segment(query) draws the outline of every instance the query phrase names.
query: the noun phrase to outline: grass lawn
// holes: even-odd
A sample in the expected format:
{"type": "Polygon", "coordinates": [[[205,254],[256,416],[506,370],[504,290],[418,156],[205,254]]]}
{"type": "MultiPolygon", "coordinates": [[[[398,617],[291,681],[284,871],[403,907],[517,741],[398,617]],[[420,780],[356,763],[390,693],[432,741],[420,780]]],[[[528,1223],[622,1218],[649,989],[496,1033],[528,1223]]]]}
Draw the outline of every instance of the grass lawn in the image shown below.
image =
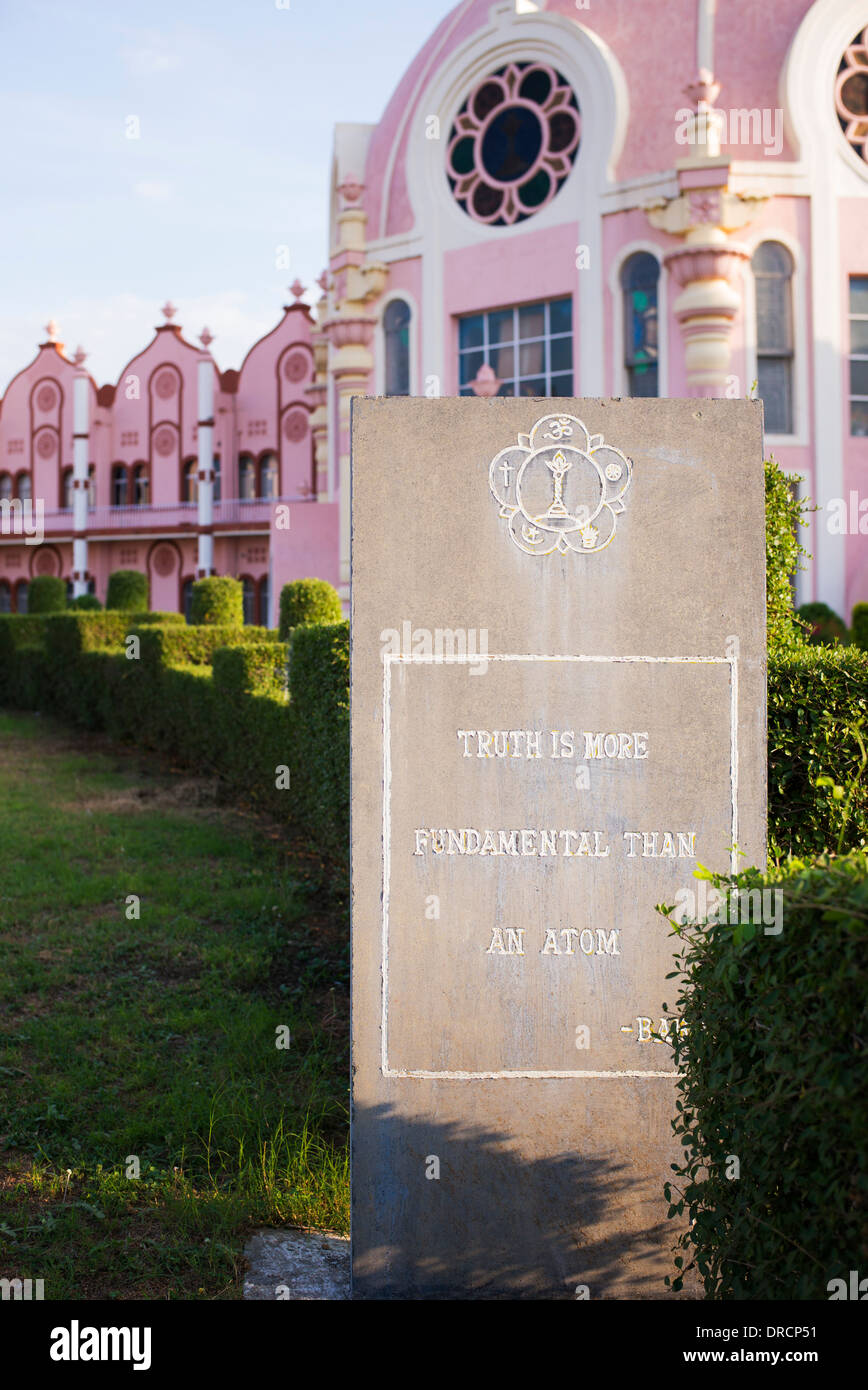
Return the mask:
{"type": "Polygon", "coordinates": [[[289,1223],[346,1232],[348,1225],[348,905],[327,888],[315,855],[258,815],[217,805],[214,785],[96,736],[72,733],[34,714],[0,715],[0,1277],[44,1279],[46,1299],[232,1299],[240,1297],[243,1243],[251,1227],[289,1223]]]}

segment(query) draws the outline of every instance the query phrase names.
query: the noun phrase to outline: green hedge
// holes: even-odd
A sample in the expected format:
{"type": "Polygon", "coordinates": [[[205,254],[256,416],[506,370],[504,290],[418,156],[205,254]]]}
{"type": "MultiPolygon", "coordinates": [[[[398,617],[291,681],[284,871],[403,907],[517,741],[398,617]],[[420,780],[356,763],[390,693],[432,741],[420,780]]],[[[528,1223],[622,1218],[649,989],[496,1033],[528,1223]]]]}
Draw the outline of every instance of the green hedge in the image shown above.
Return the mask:
{"type": "Polygon", "coordinates": [[[335,588],[323,579],[308,578],[291,582],[283,586],[280,596],[279,631],[281,640],[288,641],[291,632],[296,626],[316,624],[331,624],[340,622],[343,616],[340,598],[335,588]]]}
{"type": "Polygon", "coordinates": [[[109,577],[106,601],[106,609],[136,612],[146,610],[148,605],[148,579],[144,573],[134,570],[118,570],[111,573],[109,577]]]}
{"type": "Polygon", "coordinates": [[[854,644],[863,651],[868,652],[868,603],[858,603],[853,607],[851,631],[854,644]]]}
{"type": "Polygon", "coordinates": [[[65,581],[60,577],[48,575],[38,575],[30,581],[27,606],[29,614],[41,614],[64,611],[67,605],[65,581]]]}
{"type": "MultiPolygon", "coordinates": [[[[212,663],[215,686],[233,699],[244,695],[265,694],[283,701],[286,692],[288,652],[284,643],[269,641],[250,642],[242,646],[222,647],[215,650],[212,663]]],[[[245,632],[262,630],[247,628],[245,632]]]]}
{"type": "Polygon", "coordinates": [[[711,879],[727,900],[726,910],[696,914],[726,920],[681,929],[680,969],[684,972],[678,1004],[681,1031],[671,1030],[679,1094],[674,1128],[685,1150],[671,1186],[669,1215],[694,1223],[679,1238],[677,1289],[685,1272],[696,1266],[708,1298],[727,1300],[828,1300],[830,1281],[866,1267],[865,1214],[868,1195],[868,1121],[864,1096],[868,1003],[864,972],[868,949],[868,856],[860,852],[810,866],[796,860],[764,876],[754,869],[735,880],[711,879]],[[743,896],[750,888],[770,894],[765,904],[743,896]],[[733,907],[732,888],[743,890],[733,907]]]}
{"type": "Polygon", "coordinates": [[[768,742],[769,856],[775,858],[821,854],[836,847],[843,827],[842,849],[868,847],[868,777],[862,769],[862,756],[859,740],[868,734],[868,655],[855,648],[808,646],[768,658],[768,742]],[[819,778],[831,778],[834,786],[854,789],[848,810],[845,797],[817,783],[819,778]],[[860,734],[858,720],[867,720],[860,734]]]}
{"type": "Polygon", "coordinates": [[[349,834],[350,781],[349,776],[349,622],[343,621],[335,624],[296,627],[290,650],[289,684],[291,695],[290,711],[296,746],[303,755],[292,769],[293,785],[301,794],[311,823],[324,845],[335,854],[347,853],[349,834]]]}
{"type": "Polygon", "coordinates": [[[226,576],[214,576],[195,581],[192,587],[191,624],[196,626],[205,625],[238,626],[243,625],[243,587],[240,580],[226,576]]]}
{"type": "Polygon", "coordinates": [[[217,648],[255,643],[263,645],[277,642],[277,633],[271,634],[268,629],[250,626],[215,625],[198,627],[183,625],[153,625],[142,627],[129,625],[128,632],[139,637],[142,660],[152,664],[157,663],[167,666],[190,665],[210,665],[217,648]]]}
{"type": "Polygon", "coordinates": [[[250,627],[187,627],[178,614],[165,623],[153,622],[155,615],[63,613],[39,618],[11,615],[0,619],[0,697],[16,707],[44,709],[87,729],[98,729],[165,754],[177,762],[217,776],[236,797],[303,826],[326,854],[331,854],[346,874],[349,829],[348,626],[297,629],[296,667],[299,699],[286,699],[287,648],[272,630],[250,627]],[[127,637],[139,638],[139,660],[127,657],[127,637]]]}
{"type": "Polygon", "coordinates": [[[91,611],[102,611],[102,604],[95,594],[88,593],[84,593],[70,600],[68,606],[70,610],[91,611]]]}
{"type": "Polygon", "coordinates": [[[849,645],[850,636],[845,622],[827,605],[821,602],[804,603],[797,611],[797,617],[807,625],[806,638],[809,643],[817,645],[849,645]]]}

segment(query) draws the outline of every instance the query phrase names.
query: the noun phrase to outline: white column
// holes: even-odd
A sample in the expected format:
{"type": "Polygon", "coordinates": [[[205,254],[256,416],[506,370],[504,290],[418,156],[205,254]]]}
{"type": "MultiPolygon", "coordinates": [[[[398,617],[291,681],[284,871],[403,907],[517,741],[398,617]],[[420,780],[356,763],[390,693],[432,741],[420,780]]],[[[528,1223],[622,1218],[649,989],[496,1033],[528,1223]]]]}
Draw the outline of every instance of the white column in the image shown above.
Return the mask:
{"type": "Polygon", "coordinates": [[[89,421],[90,385],[87,373],[80,367],[74,378],[73,393],[73,597],[88,593],[88,557],[87,524],[89,474],[89,421]]]}
{"type": "Polygon", "coordinates": [[[199,578],[209,577],[213,570],[213,500],[214,370],[214,364],[210,354],[204,353],[198,364],[198,427],[197,438],[198,460],[198,562],[197,573],[199,578]]]}

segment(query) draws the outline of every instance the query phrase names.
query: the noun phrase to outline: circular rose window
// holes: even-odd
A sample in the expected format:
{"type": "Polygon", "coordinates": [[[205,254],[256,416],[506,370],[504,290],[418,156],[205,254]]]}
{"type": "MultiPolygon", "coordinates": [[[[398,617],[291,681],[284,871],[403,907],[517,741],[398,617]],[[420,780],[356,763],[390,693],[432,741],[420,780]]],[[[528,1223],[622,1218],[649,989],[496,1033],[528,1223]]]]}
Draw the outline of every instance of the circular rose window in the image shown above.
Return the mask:
{"type": "Polygon", "coordinates": [[[283,430],[284,436],[289,442],[297,443],[304,439],[308,431],[308,417],[306,411],[299,409],[293,409],[286,416],[283,423],[283,430]]]}
{"type": "Polygon", "coordinates": [[[57,399],[57,394],[54,387],[50,384],[46,384],[41,387],[37,393],[36,400],[38,409],[42,412],[46,412],[51,410],[55,407],[57,399]]]}
{"type": "Polygon", "coordinates": [[[846,50],[839,66],[835,88],[836,112],[846,139],[861,158],[868,163],[868,26],[853,39],[846,50]]]}
{"type": "Polygon", "coordinates": [[[541,63],[512,63],[487,76],[464,102],[451,129],[447,151],[447,176],[456,202],[474,220],[496,226],[510,225],[530,217],[552,200],[572,168],[579,147],[581,120],[577,99],[565,78],[553,68],[541,63]]]}

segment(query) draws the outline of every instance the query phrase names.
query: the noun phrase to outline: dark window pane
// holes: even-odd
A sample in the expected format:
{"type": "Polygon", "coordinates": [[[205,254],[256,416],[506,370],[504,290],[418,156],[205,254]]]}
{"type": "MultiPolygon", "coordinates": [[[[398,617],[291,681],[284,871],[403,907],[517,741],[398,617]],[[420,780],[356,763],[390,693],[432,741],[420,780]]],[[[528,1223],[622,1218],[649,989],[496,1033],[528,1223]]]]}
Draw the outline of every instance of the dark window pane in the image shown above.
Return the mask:
{"type": "Polygon", "coordinates": [[[16,611],[20,614],[26,614],[28,610],[28,593],[29,587],[27,581],[19,581],[15,588],[16,602],[16,611]]]}
{"type": "Polygon", "coordinates": [[[501,397],[512,397],[516,395],[514,383],[512,381],[508,382],[504,382],[499,389],[497,394],[501,397]]]}
{"type": "Polygon", "coordinates": [[[513,311],[511,309],[492,312],[488,316],[488,328],[489,344],[495,344],[513,341],[513,326],[514,320],[513,311]]]}
{"type": "Polygon", "coordinates": [[[268,577],[266,576],[260,581],[259,592],[259,623],[263,626],[268,626],[269,614],[269,584],[268,577]]]}
{"type": "Polygon", "coordinates": [[[868,397],[868,361],[850,360],[850,395],[855,396],[863,396],[868,397]]]}
{"type": "Polygon", "coordinates": [[[573,387],[572,374],[552,377],[551,388],[551,395],[557,397],[572,396],[573,392],[573,387]]]}
{"type": "Polygon", "coordinates": [[[544,377],[539,377],[526,380],[522,380],[519,385],[519,395],[523,397],[544,397],[546,394],[546,385],[544,377]]]}
{"type": "Polygon", "coordinates": [[[462,386],[475,379],[479,369],[484,364],[484,354],[481,350],[463,354],[460,358],[460,382],[462,386]]]}
{"type": "Polygon", "coordinates": [[[0,584],[0,613],[11,613],[11,592],[8,585],[5,582],[0,584]]]}
{"type": "Polygon", "coordinates": [[[653,291],[656,299],[656,288],[659,280],[660,268],[656,257],[647,252],[639,252],[629,257],[624,263],[621,270],[621,284],[623,289],[629,291],[643,290],[648,291],[653,291]]]}
{"type": "Polygon", "coordinates": [[[191,624],[193,579],[189,578],[183,582],[182,591],[182,603],[184,616],[187,623],[191,624]]]}
{"type": "Polygon", "coordinates": [[[498,377],[502,379],[510,378],[515,374],[514,361],[514,350],[512,346],[494,349],[490,354],[490,364],[498,377]]]}
{"type": "Polygon", "coordinates": [[[635,365],[628,369],[628,387],[630,396],[638,398],[656,398],[658,394],[658,371],[656,363],[649,362],[635,365]]]}
{"type": "Polygon", "coordinates": [[[752,258],[752,264],[755,274],[766,274],[788,279],[792,275],[793,267],[792,256],[785,246],[776,242],[769,241],[760,244],[752,258]]]}
{"type": "Polygon", "coordinates": [[[483,340],[483,314],[462,318],[459,322],[459,348],[463,350],[482,346],[483,340]]]}
{"type": "Polygon", "coordinates": [[[552,372],[572,369],[572,338],[563,338],[553,340],[550,345],[550,368],[552,372]]]}
{"type": "Polygon", "coordinates": [[[410,328],[411,312],[408,304],[402,300],[392,300],[387,307],[384,316],[385,350],[385,393],[389,396],[409,396],[410,386],[410,328]]]}
{"type": "Polygon", "coordinates": [[[545,332],[545,307],[542,303],[537,305],[524,306],[519,309],[519,337],[524,340],[543,336],[545,332]]]}
{"type": "Polygon", "coordinates": [[[535,163],[542,147],[543,129],[540,119],[529,107],[509,106],[498,112],[491,121],[482,137],[481,162],[484,169],[498,184],[509,183],[522,178],[535,163]]]}
{"type": "Polygon", "coordinates": [[[757,343],[758,351],[789,351],[792,347],[792,332],[790,308],[791,299],[789,281],[758,276],[756,283],[757,343]]]}
{"type": "Polygon", "coordinates": [[[550,306],[550,330],[552,334],[567,333],[572,333],[572,302],[570,298],[553,301],[550,306]]]}
{"type": "Polygon", "coordinates": [[[850,435],[860,437],[868,437],[868,402],[851,401],[851,416],[850,435]]]}
{"type": "Polygon", "coordinates": [[[540,374],[545,371],[545,342],[523,344],[520,348],[519,359],[519,375],[523,377],[540,374]]]}
{"type": "Polygon", "coordinates": [[[791,366],[790,359],[760,358],[758,362],[758,382],[757,393],[764,403],[764,420],[766,432],[770,434],[791,434],[793,429],[792,420],[791,366]]]}
{"type": "Polygon", "coordinates": [[[851,314],[868,314],[868,277],[854,276],[850,278],[850,303],[849,308],[851,314]]]}
{"type": "Polygon", "coordinates": [[[850,352],[856,354],[868,353],[868,319],[850,319],[850,352]]]}
{"type": "Polygon", "coordinates": [[[253,581],[246,577],[243,581],[243,621],[245,625],[250,625],[254,623],[255,617],[254,607],[255,605],[255,587],[253,581]]]}

